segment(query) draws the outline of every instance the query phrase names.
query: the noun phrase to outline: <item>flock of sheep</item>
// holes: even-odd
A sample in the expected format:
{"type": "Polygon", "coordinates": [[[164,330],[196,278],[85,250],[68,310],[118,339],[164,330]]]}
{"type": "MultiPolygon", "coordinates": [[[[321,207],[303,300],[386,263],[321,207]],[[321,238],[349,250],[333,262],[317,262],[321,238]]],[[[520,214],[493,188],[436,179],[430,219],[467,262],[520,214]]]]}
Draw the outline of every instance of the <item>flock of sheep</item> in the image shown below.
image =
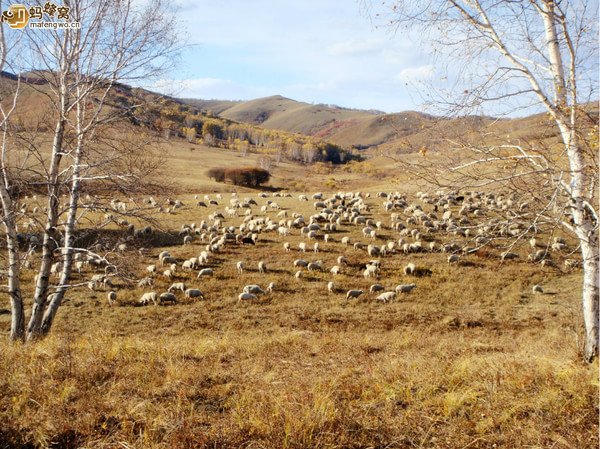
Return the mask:
{"type": "MultiPolygon", "coordinates": [[[[563,256],[569,249],[565,240],[559,237],[547,242],[538,236],[539,230],[522,218],[528,206],[514,197],[474,192],[457,192],[417,193],[416,200],[409,202],[408,195],[397,192],[379,192],[374,195],[358,192],[338,192],[327,197],[321,193],[312,194],[314,213],[306,217],[295,211],[291,199],[273,200],[278,197],[291,198],[291,194],[259,194],[257,198],[239,199],[235,193],[224,208],[222,195],[197,201],[195,210],[206,217],[197,223],[183,224],[180,229],[181,240],[188,253],[196,248],[198,256],[183,260],[171,255],[169,251],[162,251],[146,269],[147,273],[137,282],[140,288],[153,288],[156,278],[174,282],[163,292],[145,291],[138,300],[140,304],[178,303],[178,294],[187,300],[206,299],[200,288],[190,287],[185,283],[202,283],[204,278],[222,274],[223,263],[213,263],[213,255],[238,253],[251,255],[257,246],[269,244],[282,238],[282,253],[314,254],[312,259],[317,259],[321,251],[340,253],[333,267],[326,269],[322,260],[308,261],[309,257],[295,259],[291,267],[278,266],[278,272],[289,270],[289,275],[300,281],[311,273],[329,273],[331,280],[326,280],[326,290],[329,295],[344,292],[346,300],[359,298],[367,289],[338,289],[333,279],[342,274],[355,277],[358,273],[348,268],[347,255],[354,254],[359,258],[368,258],[358,264],[364,283],[370,284],[367,292],[379,302],[387,303],[411,292],[418,285],[413,282],[386,288],[380,284],[382,264],[390,257],[409,257],[413,253],[430,252],[447,253],[447,263],[460,264],[464,257],[490,245],[498,248],[501,261],[519,258],[519,254],[510,250],[515,241],[528,241],[532,248],[527,261],[556,267],[551,253],[560,253],[568,269],[578,263],[563,256]],[[296,245],[291,242],[293,235],[302,239],[296,245]],[[347,234],[363,236],[354,242],[347,234]],[[284,208],[276,201],[293,206],[284,208]],[[374,222],[375,211],[381,219],[374,222]]],[[[270,282],[264,290],[258,283],[246,285],[238,295],[238,301],[255,301],[259,296],[272,295],[277,288],[275,282],[270,282]]],[[[415,277],[431,274],[429,269],[406,263],[401,274],[415,277]]],[[[262,259],[252,271],[266,286],[270,270],[262,259]]],[[[235,262],[235,270],[240,277],[247,269],[245,260],[235,262]]],[[[108,303],[112,305],[117,299],[117,291],[108,292],[108,303]]],[[[310,201],[307,195],[298,195],[300,203],[310,201]]],[[[185,205],[179,200],[168,213],[185,205]]],[[[535,284],[533,293],[543,293],[542,287],[535,284]]],[[[109,277],[96,275],[95,282],[109,277]]]]}

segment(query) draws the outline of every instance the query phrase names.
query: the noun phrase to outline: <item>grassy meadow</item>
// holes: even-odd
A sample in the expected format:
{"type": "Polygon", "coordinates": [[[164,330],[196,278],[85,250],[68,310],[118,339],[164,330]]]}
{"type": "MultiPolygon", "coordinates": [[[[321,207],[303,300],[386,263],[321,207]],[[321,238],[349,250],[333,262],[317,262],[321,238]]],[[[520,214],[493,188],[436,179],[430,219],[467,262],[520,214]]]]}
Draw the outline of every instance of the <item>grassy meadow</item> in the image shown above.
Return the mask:
{"type": "MultiPolygon", "coordinates": [[[[154,216],[161,228],[136,241],[126,241],[127,249],[115,255],[122,263],[124,276],[112,278],[118,297],[113,307],[106,302],[107,290],[79,287],[68,292],[48,338],[36,344],[0,344],[0,448],[449,448],[598,448],[598,363],[582,364],[583,332],[581,304],[582,270],[565,270],[560,262],[569,254],[552,254],[560,269],[525,262],[530,250],[527,240],[513,248],[521,257],[501,264],[498,256],[510,245],[503,237],[450,265],[444,252],[396,253],[380,257],[382,267],[378,279],[363,279],[362,268],[372,257],[340,242],[345,237],[368,244],[358,225],[342,224],[325,243],[322,231],[314,242],[302,237],[298,229],[284,237],[275,232],[261,233],[256,246],[230,244],[208,259],[215,276],[198,279],[195,272],[176,271],[173,281],[154,274],[154,287],[139,288],[136,281],[148,275],[145,266],[158,263],[157,255],[165,249],[180,262],[198,255],[207,245],[195,233],[190,246],[177,234],[183,224],[198,223],[228,206],[232,191],[257,201],[252,214],[280,220],[278,212],[301,213],[306,219],[315,212],[312,201],[298,202],[298,195],[341,190],[369,192],[367,218],[384,222],[375,243],[381,245],[400,239],[374,192],[378,190],[409,192],[408,202],[421,204],[427,214],[433,208],[414,197],[415,188],[382,157],[352,168],[302,167],[282,162],[275,167],[270,185],[292,192],[292,198],[259,197],[257,191],[211,182],[204,173],[211,166],[254,165],[257,155],[195,146],[175,140],[169,143],[168,166],[179,186],[184,207],[154,216]],[[178,304],[140,306],[137,299],[146,291],[164,292],[175,281],[203,291],[205,299],[187,300],[178,292],[178,304]],[[390,303],[378,303],[368,291],[374,282],[388,289],[415,282],[418,287],[390,303]],[[271,281],[277,284],[273,292],[246,303],[236,299],[246,284],[259,284],[264,290],[271,281]],[[295,260],[320,261],[325,272],[303,270],[303,279],[295,279],[295,260]],[[194,196],[216,198],[216,192],[223,192],[218,205],[197,208],[194,196]],[[417,277],[404,274],[403,268],[411,261],[426,274],[417,277]],[[341,254],[348,260],[338,276],[328,272],[341,254]],[[348,289],[365,290],[358,299],[345,300],[348,289]],[[268,200],[277,202],[282,208],[260,212],[268,200]],[[266,262],[267,273],[258,273],[258,261],[266,262]],[[544,294],[531,293],[535,284],[543,286],[544,294]],[[327,293],[327,282],[335,282],[335,293],[327,293]],[[244,261],[244,273],[236,271],[236,262],[244,261]],[[299,242],[307,242],[308,252],[299,251],[299,242]],[[282,249],[285,241],[292,245],[289,254],[282,249]],[[320,252],[311,251],[316,240],[320,252]]],[[[424,242],[472,244],[469,238],[422,232],[424,242]]],[[[11,316],[0,313],[0,338],[7,342],[11,316]]],[[[105,243],[115,245],[128,234],[114,227],[105,243]]],[[[24,272],[26,297],[31,298],[34,270],[24,272]]],[[[223,226],[239,226],[244,217],[224,216],[223,226]]],[[[83,282],[97,272],[88,267],[72,281],[83,282]]],[[[0,309],[10,309],[7,294],[0,295],[0,309]]],[[[497,212],[489,211],[481,220],[495,218],[497,212]]],[[[539,241],[554,237],[544,233],[539,241]]],[[[577,246],[568,240],[570,252],[577,246]]]]}

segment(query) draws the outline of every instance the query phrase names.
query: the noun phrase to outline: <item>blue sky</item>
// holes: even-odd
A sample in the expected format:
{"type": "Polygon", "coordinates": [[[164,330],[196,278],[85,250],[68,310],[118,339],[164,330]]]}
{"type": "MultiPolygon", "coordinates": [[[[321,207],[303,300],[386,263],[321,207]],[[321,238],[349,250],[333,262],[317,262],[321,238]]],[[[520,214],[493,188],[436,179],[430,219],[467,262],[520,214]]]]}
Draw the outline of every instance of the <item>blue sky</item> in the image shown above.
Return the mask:
{"type": "Polygon", "coordinates": [[[362,14],[358,0],[179,0],[179,17],[186,27],[191,46],[184,51],[178,70],[170,74],[165,82],[154,85],[154,89],[181,97],[210,99],[247,100],[273,95],[280,95],[304,102],[334,104],[348,108],[375,109],[390,112],[419,109],[422,102],[417,89],[418,82],[431,76],[432,67],[427,56],[423,54],[416,40],[404,34],[392,35],[389,30],[375,28],[368,17],[362,14]]]}

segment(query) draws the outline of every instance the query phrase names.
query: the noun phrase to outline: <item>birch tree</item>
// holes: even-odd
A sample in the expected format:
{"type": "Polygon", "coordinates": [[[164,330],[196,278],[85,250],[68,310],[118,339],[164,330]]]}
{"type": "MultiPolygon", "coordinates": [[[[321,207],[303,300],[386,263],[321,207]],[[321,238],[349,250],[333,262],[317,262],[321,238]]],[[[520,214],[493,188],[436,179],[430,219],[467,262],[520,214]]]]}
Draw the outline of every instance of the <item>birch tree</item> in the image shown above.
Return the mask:
{"type": "MultiPolygon", "coordinates": [[[[449,113],[481,112],[486,104],[495,115],[514,112],[528,113],[544,111],[557,135],[559,144],[551,144],[552,139],[525,141],[503,136],[486,136],[478,142],[464,140],[460,142],[449,139],[449,130],[445,129],[446,143],[462,152],[448,151],[453,155],[461,154],[442,167],[431,161],[421,164],[421,175],[456,186],[459,178],[465,187],[503,186],[531,196],[535,201],[535,209],[526,215],[531,229],[543,222],[557,225],[575,237],[579,243],[583,267],[583,317],[586,331],[584,357],[591,362],[598,354],[599,318],[598,187],[598,118],[586,109],[586,102],[598,99],[598,1],[525,0],[505,1],[469,0],[445,0],[415,1],[407,0],[385,2],[372,12],[394,30],[417,31],[436,57],[439,75],[426,92],[428,103],[443,107],[449,113]]],[[[361,3],[371,10],[370,2],[361,3]]]]}
{"type": "MultiPolygon", "coordinates": [[[[6,56],[7,65],[18,74],[24,73],[38,81],[31,86],[46,99],[49,134],[27,139],[26,150],[20,150],[16,144],[23,136],[11,131],[6,119],[3,128],[5,133],[0,193],[9,257],[8,287],[11,297],[12,317],[11,340],[39,339],[49,332],[55,315],[70,284],[75,249],[76,231],[86,213],[101,204],[98,192],[106,192],[109,184],[116,185],[121,193],[137,187],[150,167],[145,163],[133,162],[148,140],[133,137],[118,124],[131,115],[134,107],[124,108],[114,104],[111,95],[123,82],[136,83],[160,74],[171,65],[178,46],[176,23],[167,3],[160,0],[141,2],[130,0],[77,0],[64,3],[69,9],[70,20],[79,23],[79,28],[9,30],[17,41],[6,56]],[[26,329],[20,281],[21,276],[19,262],[23,260],[11,226],[18,194],[11,183],[27,174],[35,174],[45,189],[45,215],[40,222],[42,233],[39,245],[41,249],[41,262],[36,282],[31,315],[26,329]],[[53,286],[50,281],[51,267],[58,258],[62,263],[58,284],[53,286]],[[14,162],[18,159],[34,159],[38,163],[29,163],[26,170],[14,162]],[[90,186],[98,187],[96,195],[90,186]],[[61,203],[61,194],[67,198],[61,203]],[[86,198],[80,198],[85,190],[86,198]]],[[[19,107],[19,97],[15,95],[15,105],[19,107]]]]}

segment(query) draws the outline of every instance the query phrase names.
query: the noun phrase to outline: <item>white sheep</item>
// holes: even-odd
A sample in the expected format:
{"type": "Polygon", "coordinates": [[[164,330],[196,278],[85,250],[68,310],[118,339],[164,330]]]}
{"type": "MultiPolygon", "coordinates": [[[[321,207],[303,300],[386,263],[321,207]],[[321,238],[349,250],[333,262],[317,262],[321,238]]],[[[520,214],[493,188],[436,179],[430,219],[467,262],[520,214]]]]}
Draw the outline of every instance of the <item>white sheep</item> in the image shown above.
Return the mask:
{"type": "Polygon", "coordinates": [[[265,293],[260,286],[256,285],[247,285],[243,288],[243,292],[246,293],[265,295],[265,293]]]}
{"type": "Polygon", "coordinates": [[[379,284],[372,284],[369,290],[370,295],[372,295],[375,293],[381,292],[382,291],[386,289],[381,285],[379,284]]]}
{"type": "Polygon", "coordinates": [[[341,269],[340,266],[336,265],[330,269],[330,273],[334,275],[339,275],[341,273],[341,269]]]}
{"type": "Polygon", "coordinates": [[[117,298],[117,293],[114,291],[110,291],[107,295],[108,305],[111,306],[114,304],[117,298]]]}
{"type": "Polygon", "coordinates": [[[400,285],[396,286],[395,291],[396,289],[396,293],[410,293],[416,286],[417,285],[413,283],[413,284],[400,285]]]}
{"type": "Polygon", "coordinates": [[[344,264],[348,265],[348,263],[347,259],[343,256],[339,256],[337,259],[338,266],[339,265],[344,264]]]}
{"type": "Polygon", "coordinates": [[[290,252],[291,248],[291,246],[290,242],[285,242],[283,245],[285,252],[290,252]]]}
{"type": "Polygon", "coordinates": [[[309,263],[307,266],[308,271],[323,271],[323,270],[322,266],[317,263],[309,263]]]}
{"type": "Polygon", "coordinates": [[[186,235],[183,240],[183,244],[186,245],[190,245],[192,242],[192,236],[190,235],[186,235]]]}
{"type": "Polygon", "coordinates": [[[298,270],[295,274],[296,279],[302,279],[303,277],[303,272],[300,270],[298,270]]]}
{"type": "Polygon", "coordinates": [[[298,246],[299,246],[299,251],[305,252],[306,250],[306,243],[304,242],[300,242],[298,246]]]}
{"type": "Polygon", "coordinates": [[[318,242],[317,241],[314,245],[313,250],[316,254],[317,253],[319,252],[320,246],[318,242]]]}
{"type": "Polygon", "coordinates": [[[250,293],[245,292],[238,294],[238,302],[241,301],[245,301],[256,300],[257,298],[256,296],[250,293]]]}
{"type": "Polygon", "coordinates": [[[214,275],[214,271],[212,269],[208,268],[203,268],[205,269],[200,270],[197,276],[198,278],[202,278],[204,276],[212,276],[214,275]]]}
{"type": "Polygon", "coordinates": [[[334,282],[329,282],[327,286],[328,292],[330,294],[335,292],[335,286],[334,282]]]}
{"type": "Polygon", "coordinates": [[[395,298],[397,293],[394,291],[390,291],[382,293],[376,297],[376,301],[386,303],[391,301],[395,298]]]}
{"type": "Polygon", "coordinates": [[[185,298],[188,299],[200,297],[203,299],[205,298],[203,292],[198,289],[187,289],[185,292],[185,298]]]}
{"type": "Polygon", "coordinates": [[[363,276],[365,279],[373,277],[377,277],[377,267],[373,265],[367,265],[363,273],[363,276]]]}
{"type": "Polygon", "coordinates": [[[532,288],[532,293],[535,294],[539,293],[541,294],[545,293],[543,291],[543,288],[539,285],[534,285],[532,288]]]}
{"type": "Polygon", "coordinates": [[[159,296],[159,303],[163,303],[168,302],[177,303],[177,301],[176,297],[173,293],[167,292],[163,293],[159,296]]]}
{"type": "Polygon", "coordinates": [[[164,266],[172,264],[177,263],[177,261],[174,257],[168,256],[161,258],[161,264],[164,268],[164,266]]]}
{"type": "Polygon", "coordinates": [[[148,286],[148,287],[153,285],[154,281],[151,277],[145,277],[147,278],[143,278],[138,282],[137,286],[140,287],[144,287],[148,286]]]}
{"type": "Polygon", "coordinates": [[[365,292],[362,290],[348,290],[346,294],[346,298],[347,300],[351,298],[357,298],[365,292]]]}
{"type": "Polygon", "coordinates": [[[455,254],[451,254],[453,255],[448,256],[447,260],[449,264],[450,263],[458,263],[460,260],[460,256],[455,254]]]}
{"type": "Polygon", "coordinates": [[[308,266],[309,262],[306,261],[301,259],[297,259],[299,260],[295,260],[293,264],[296,267],[304,267],[308,266]]]}
{"type": "Polygon", "coordinates": [[[176,282],[178,283],[174,283],[168,288],[168,292],[171,292],[176,290],[180,290],[181,292],[185,292],[187,289],[186,284],[182,282],[176,282]]]}
{"type": "Polygon", "coordinates": [[[341,239],[341,243],[345,246],[348,246],[350,243],[350,238],[346,236],[341,239]]]}
{"type": "Polygon", "coordinates": [[[259,261],[258,264],[258,269],[259,273],[266,273],[267,269],[266,265],[264,261],[259,261]]]}
{"type": "Polygon", "coordinates": [[[146,305],[152,302],[156,305],[157,305],[158,298],[158,294],[155,292],[147,292],[142,295],[139,301],[140,304],[146,305]]]}
{"type": "Polygon", "coordinates": [[[273,290],[275,289],[276,285],[274,282],[271,282],[267,287],[266,292],[270,294],[272,294],[273,290]]]}
{"type": "Polygon", "coordinates": [[[240,275],[242,274],[244,269],[244,265],[243,261],[238,261],[236,265],[237,270],[240,275]]]}
{"type": "Polygon", "coordinates": [[[364,248],[364,245],[360,242],[356,242],[353,247],[354,249],[354,251],[356,251],[360,250],[364,248]]]}
{"type": "Polygon", "coordinates": [[[174,278],[173,277],[173,272],[169,269],[164,271],[163,271],[162,275],[167,278],[170,279],[174,278]]]}
{"type": "Polygon", "coordinates": [[[410,275],[415,273],[416,268],[415,264],[411,263],[410,263],[405,266],[404,268],[404,272],[406,275],[410,275]]]}

